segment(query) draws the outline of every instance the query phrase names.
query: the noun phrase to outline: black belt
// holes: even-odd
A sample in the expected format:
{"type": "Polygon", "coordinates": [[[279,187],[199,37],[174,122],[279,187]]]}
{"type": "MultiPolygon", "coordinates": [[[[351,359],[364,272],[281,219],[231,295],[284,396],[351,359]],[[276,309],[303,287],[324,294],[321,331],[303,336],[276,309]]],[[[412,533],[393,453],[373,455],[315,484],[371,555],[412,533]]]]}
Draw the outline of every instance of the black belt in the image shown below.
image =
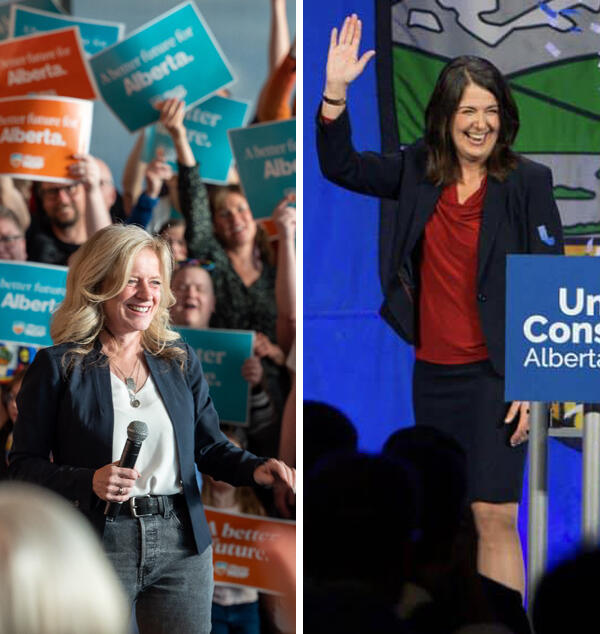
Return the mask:
{"type": "Polygon", "coordinates": [[[173,495],[149,495],[132,497],[122,505],[122,510],[134,518],[149,516],[159,514],[165,517],[168,517],[172,509],[177,507],[184,502],[184,494],[175,494],[173,495]]]}

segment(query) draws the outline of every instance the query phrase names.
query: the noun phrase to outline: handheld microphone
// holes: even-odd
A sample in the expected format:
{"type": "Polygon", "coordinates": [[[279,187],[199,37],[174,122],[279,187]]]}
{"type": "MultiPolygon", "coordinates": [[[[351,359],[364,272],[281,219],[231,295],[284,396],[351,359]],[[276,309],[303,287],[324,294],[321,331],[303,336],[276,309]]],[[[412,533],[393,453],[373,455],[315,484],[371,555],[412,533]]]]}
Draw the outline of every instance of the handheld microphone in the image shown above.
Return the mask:
{"type": "MultiPolygon", "coordinates": [[[[140,451],[143,440],[148,436],[148,428],[145,422],[137,421],[132,421],[127,428],[127,434],[128,438],[125,444],[119,463],[119,467],[128,468],[134,468],[136,462],[140,451]]],[[[121,508],[122,502],[107,502],[104,513],[108,521],[113,521],[118,515],[121,508]]]]}

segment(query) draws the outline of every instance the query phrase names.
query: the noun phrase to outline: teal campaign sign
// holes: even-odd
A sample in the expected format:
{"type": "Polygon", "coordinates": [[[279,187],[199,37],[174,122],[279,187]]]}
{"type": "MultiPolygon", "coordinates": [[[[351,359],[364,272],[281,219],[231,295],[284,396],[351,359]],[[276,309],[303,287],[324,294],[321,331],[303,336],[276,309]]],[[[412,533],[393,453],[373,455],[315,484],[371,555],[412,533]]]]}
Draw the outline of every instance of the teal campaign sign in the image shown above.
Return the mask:
{"type": "Polygon", "coordinates": [[[600,402],[599,380],[600,376],[600,258],[544,255],[509,255],[507,261],[506,381],[506,400],[600,402]]]}
{"type": "Polygon", "coordinates": [[[204,373],[210,388],[210,394],[222,422],[243,426],[249,425],[249,383],[242,377],[241,370],[244,361],[253,355],[254,333],[250,331],[208,329],[204,330],[176,327],[182,337],[197,353],[202,365],[204,373]]]}
{"type": "Polygon", "coordinates": [[[191,107],[233,81],[233,75],[228,63],[200,13],[191,1],[178,6],[128,35],[124,40],[105,49],[92,57],[89,61],[103,100],[128,129],[133,132],[158,120],[159,114],[156,105],[168,98],[177,98],[186,102],[187,107],[191,107]]]}
{"type": "Polygon", "coordinates": [[[5,261],[0,261],[0,340],[43,347],[52,345],[49,331],[51,315],[58,305],[64,298],[67,272],[68,268],[50,265],[5,261]]]}
{"type": "MultiPolygon", "coordinates": [[[[231,149],[228,141],[227,130],[244,125],[249,103],[219,96],[213,96],[187,112],[185,116],[185,123],[188,139],[204,181],[217,184],[225,184],[233,159],[231,149]]],[[[165,128],[159,123],[146,130],[146,140],[142,160],[149,162],[153,159],[157,148],[162,146],[165,150],[165,159],[177,171],[177,157],[171,137],[165,128]]]]}
{"type": "Polygon", "coordinates": [[[282,121],[255,125],[229,131],[230,141],[244,193],[255,218],[263,218],[271,216],[274,208],[287,194],[295,193],[296,181],[296,122],[294,118],[282,121]]]}
{"type": "Polygon", "coordinates": [[[124,23],[108,22],[63,16],[16,5],[11,8],[11,24],[10,31],[11,37],[17,37],[74,26],[79,28],[84,50],[90,56],[119,41],[122,37],[124,32],[124,23]]]}
{"type": "Polygon", "coordinates": [[[7,2],[0,5],[0,40],[3,40],[9,37],[10,29],[10,21],[11,7],[18,4],[19,5],[26,6],[42,10],[48,12],[61,14],[65,12],[52,0],[22,0],[17,2],[7,2]]]}

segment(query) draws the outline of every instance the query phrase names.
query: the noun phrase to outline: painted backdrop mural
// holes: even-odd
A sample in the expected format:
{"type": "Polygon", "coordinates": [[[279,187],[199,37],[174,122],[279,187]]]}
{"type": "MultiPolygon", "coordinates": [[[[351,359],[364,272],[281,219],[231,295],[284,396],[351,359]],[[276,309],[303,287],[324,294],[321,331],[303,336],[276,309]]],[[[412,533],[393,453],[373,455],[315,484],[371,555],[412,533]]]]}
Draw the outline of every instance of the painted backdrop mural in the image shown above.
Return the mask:
{"type": "Polygon", "coordinates": [[[476,55],[490,59],[508,78],[520,111],[521,128],[514,147],[517,151],[549,166],[554,174],[555,193],[566,235],[572,245],[579,243],[589,252],[596,246],[591,238],[600,232],[600,0],[534,2],[530,0],[400,0],[396,2],[383,1],[378,3],[378,41],[380,96],[380,109],[384,121],[391,122],[391,114],[396,116],[397,126],[382,125],[384,147],[389,148],[411,143],[422,135],[425,107],[440,69],[449,59],[461,55],[476,55]]]}

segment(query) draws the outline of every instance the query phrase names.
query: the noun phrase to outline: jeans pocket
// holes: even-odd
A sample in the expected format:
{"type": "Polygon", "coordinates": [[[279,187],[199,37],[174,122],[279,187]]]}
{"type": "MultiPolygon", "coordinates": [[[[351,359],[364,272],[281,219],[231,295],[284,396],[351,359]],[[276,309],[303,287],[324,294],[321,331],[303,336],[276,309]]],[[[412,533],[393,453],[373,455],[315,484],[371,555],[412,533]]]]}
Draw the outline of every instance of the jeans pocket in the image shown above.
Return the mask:
{"type": "Polygon", "coordinates": [[[174,509],[171,509],[170,514],[170,518],[171,518],[178,529],[183,529],[184,527],[181,515],[174,509]]]}

